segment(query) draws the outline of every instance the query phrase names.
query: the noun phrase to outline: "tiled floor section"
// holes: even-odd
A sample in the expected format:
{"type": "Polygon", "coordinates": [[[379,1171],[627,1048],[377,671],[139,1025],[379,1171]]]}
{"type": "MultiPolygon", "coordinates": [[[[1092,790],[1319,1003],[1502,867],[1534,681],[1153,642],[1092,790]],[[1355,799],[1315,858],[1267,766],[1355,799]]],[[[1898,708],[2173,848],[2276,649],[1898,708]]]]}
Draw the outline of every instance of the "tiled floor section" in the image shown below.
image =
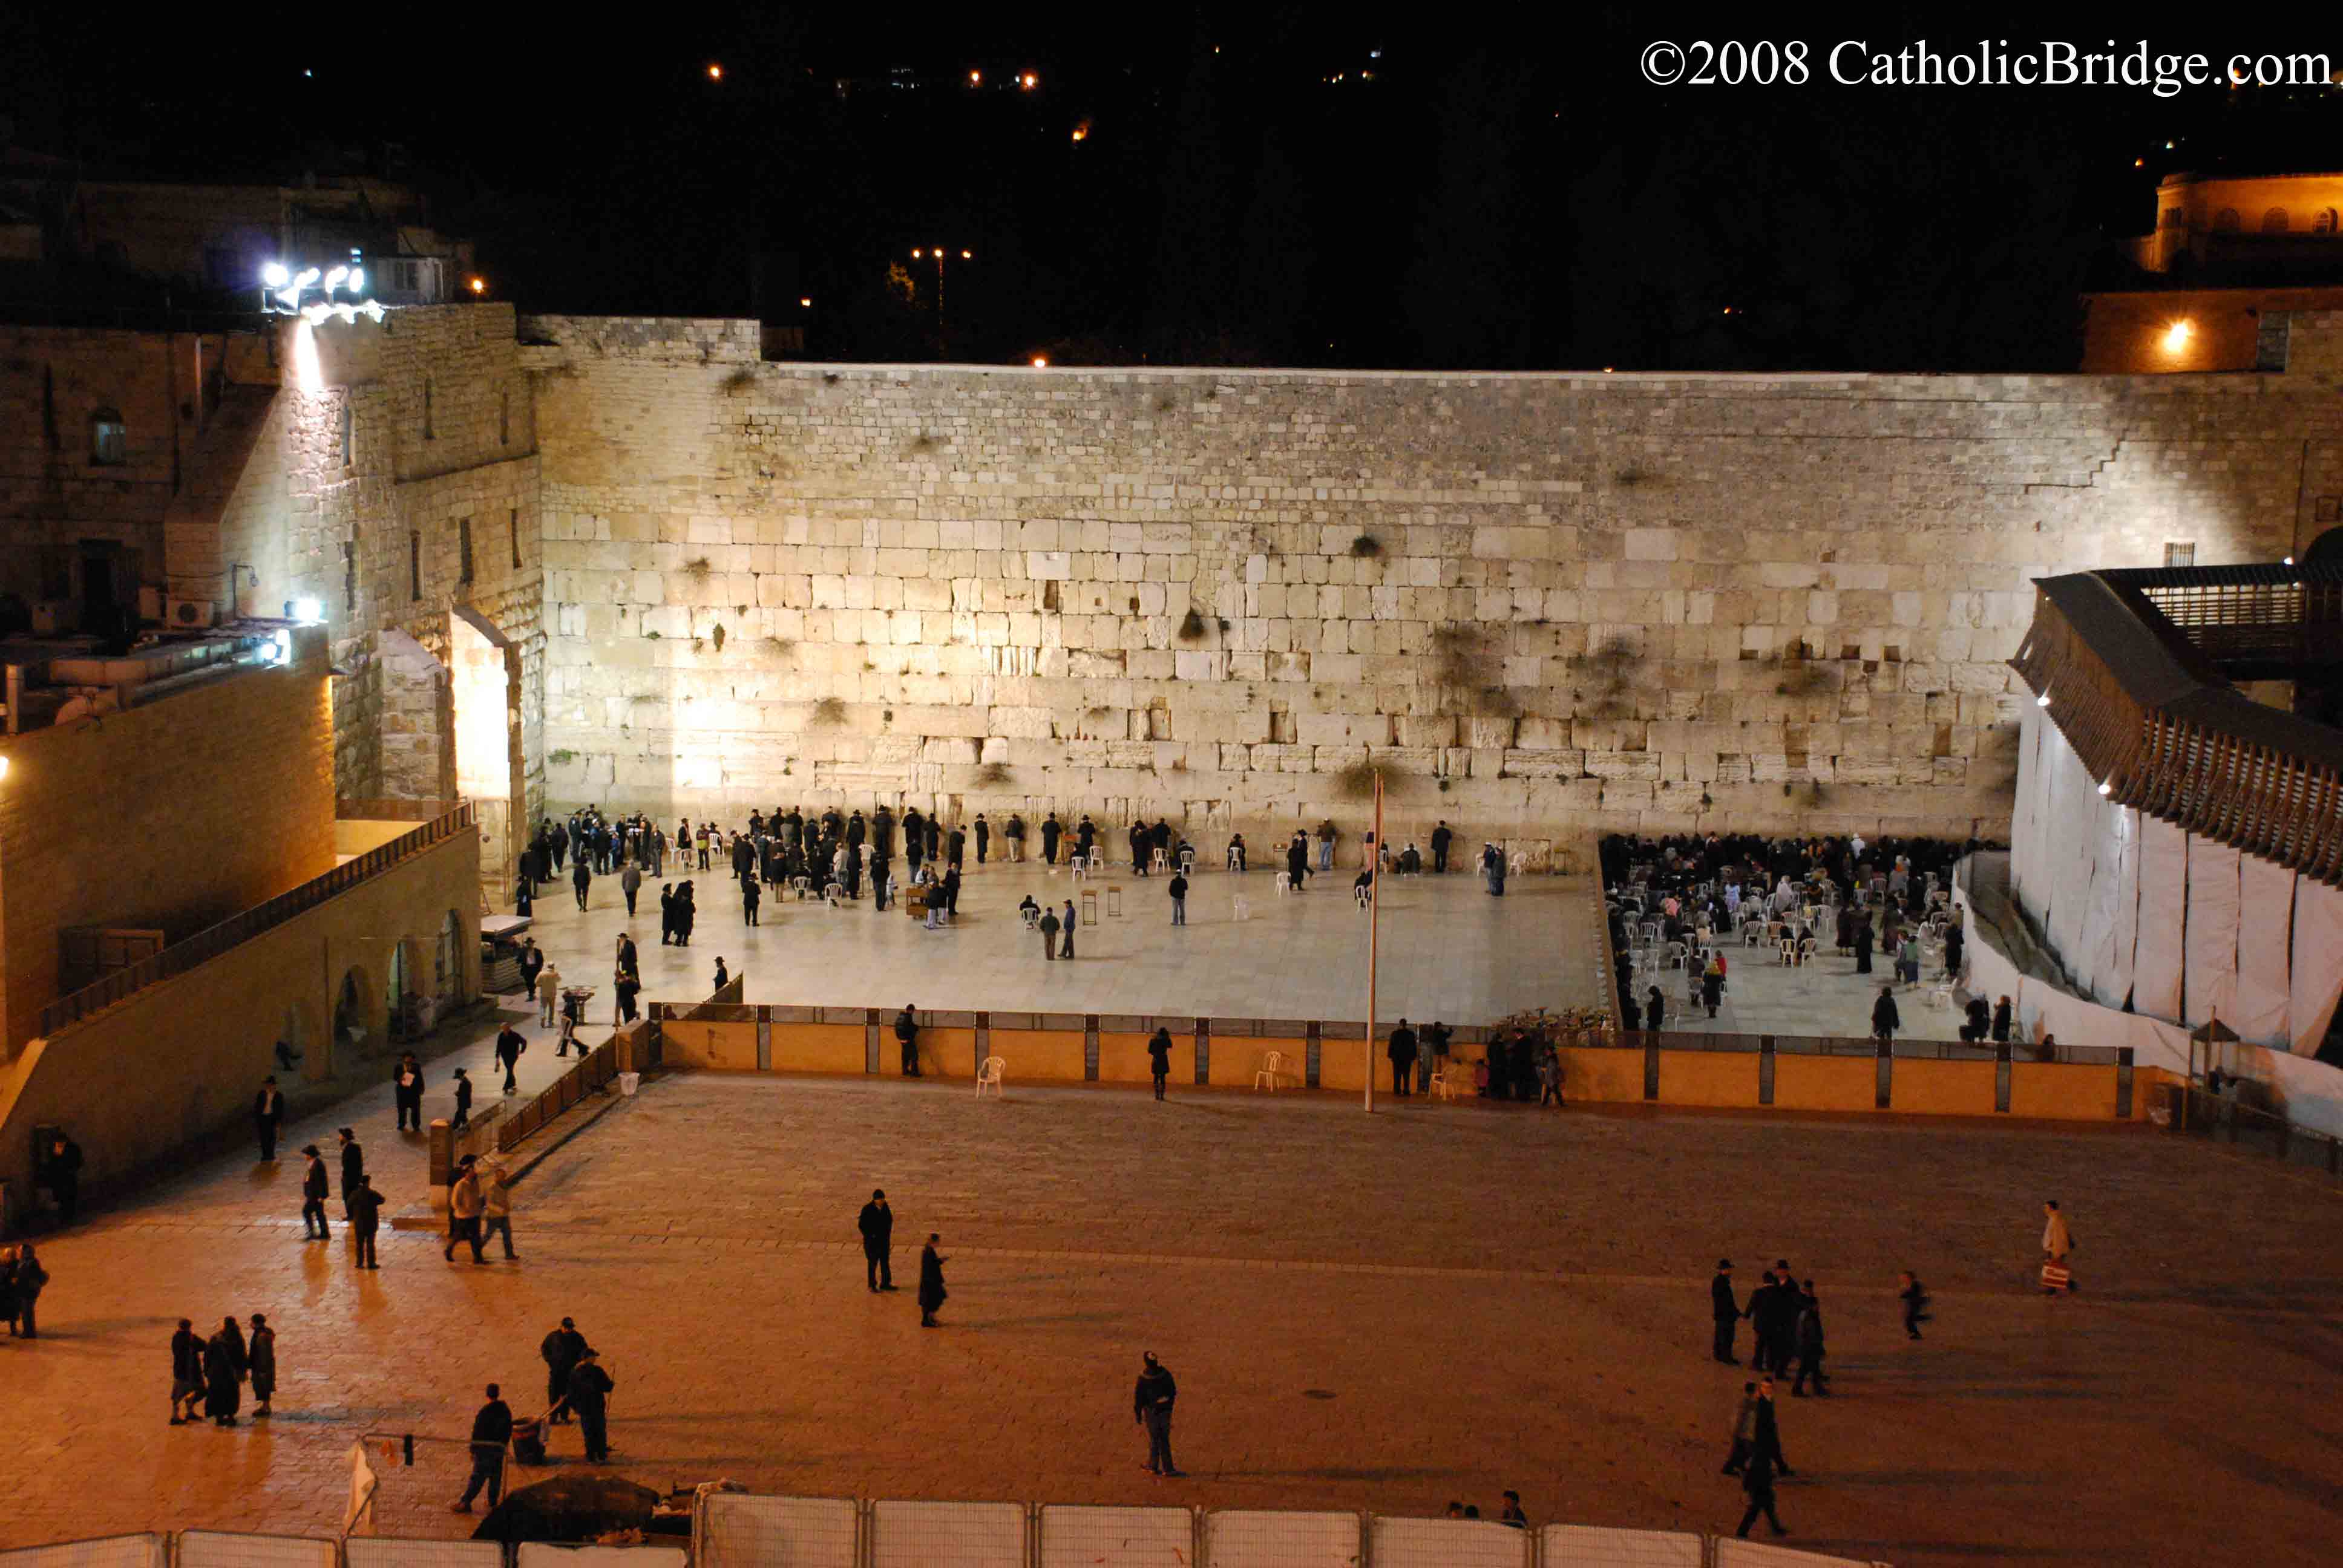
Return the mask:
{"type": "MultiPolygon", "coordinates": [[[[611,956],[621,930],[635,935],[647,1000],[697,1000],[709,994],[717,956],[749,974],[748,1000],[810,1005],[927,1008],[1353,1020],[1365,1017],[1366,918],[1350,893],[1350,871],[1313,879],[1306,894],[1277,896],[1271,873],[1201,870],[1192,880],[1185,928],[1172,928],[1165,879],[1114,874],[1078,882],[1034,864],[975,866],[970,861],[955,927],[930,932],[893,907],[765,900],[757,929],[744,927],[737,886],[720,872],[693,873],[700,912],[689,948],[659,947],[658,883],[646,884],[630,921],[615,879],[596,881],[582,917],[567,882],[549,886],[536,905],[536,935],[568,977],[599,986],[596,1017],[608,1019],[611,956]],[[1081,927],[1073,962],[1045,962],[1037,936],[1023,930],[1016,908],[1027,893],[1057,908],[1095,893],[1099,924],[1081,927]],[[1250,919],[1235,920],[1233,898],[1250,900],[1250,919]]],[[[1503,899],[1488,897],[1479,878],[1458,875],[1387,879],[1382,901],[1378,988],[1383,1013],[1480,1024],[1517,1008],[1593,1003],[1594,924],[1584,879],[1535,875],[1511,879],[1503,899]]]]}
{"type": "MultiPolygon", "coordinates": [[[[2343,1206],[2274,1168],[2137,1131],[1411,1103],[1370,1119],[1337,1097],[1024,1088],[980,1105],[963,1085],[683,1075],[653,1081],[539,1168],[520,1191],[521,1262],[446,1265],[428,1235],[387,1236],[381,1272],[354,1274],[344,1244],[299,1241],[293,1172],[226,1161],[50,1244],[43,1342],[0,1344],[8,1444],[0,1470],[0,1543],[174,1524],[324,1532],[338,1522],[347,1443],[367,1428],[458,1437],[487,1379],[535,1400],[538,1338],[569,1312],[610,1358],[620,1469],[659,1487],[718,1476],[796,1493],[1430,1511],[1518,1487],[1534,1518],[1694,1529],[1730,1527],[1741,1498],[1715,1472],[1741,1374],[1706,1360],[1708,1265],[1791,1257],[1827,1303],[1836,1398],[1784,1402],[1784,1440],[1800,1475],[1781,1492],[1795,1545],[1903,1564],[2328,1562],[2337,1516],[2336,1416],[2343,1393],[2343,1206]],[[231,1432],[163,1423],[170,1320],[259,1310],[281,1328],[279,1416],[231,1432]],[[921,1332],[910,1297],[866,1294],[851,1224],[872,1184],[897,1201],[899,1278],[910,1282],[919,1237],[942,1232],[952,1293],[942,1331],[921,1332]],[[1181,1378],[1177,1483],[1146,1478],[1127,1397],[1141,1350],[1158,1351],[1181,1378]],[[2073,1215],[2085,1295],[2049,1304],[2025,1289],[2046,1194],[2073,1215]],[[1928,1342],[1910,1345],[1895,1321],[1894,1271],[1908,1265],[1939,1293],[1928,1342]]],[[[420,1467],[385,1473],[385,1530],[454,1534],[459,1450],[427,1444],[420,1467]]],[[[414,1163],[373,1100],[355,1113],[380,1164],[414,1163]]]]}
{"type": "Polygon", "coordinates": [[[1783,966],[1776,948],[1727,948],[1729,980],[1715,1019],[1688,1000],[1688,981],[1681,970],[1638,968],[1636,986],[1639,1002],[1647,986],[1658,984],[1667,1003],[1666,1027],[1673,1031],[1869,1037],[1872,1010],[1882,986],[1893,984],[1902,1027],[1899,1039],[1956,1040],[1967,995],[1959,992],[1941,1005],[1931,999],[1941,980],[1941,962],[1924,970],[1920,986],[1895,983],[1891,965],[1875,953],[1872,974],[1857,975],[1855,958],[1825,950],[1804,965],[1783,966]]]}

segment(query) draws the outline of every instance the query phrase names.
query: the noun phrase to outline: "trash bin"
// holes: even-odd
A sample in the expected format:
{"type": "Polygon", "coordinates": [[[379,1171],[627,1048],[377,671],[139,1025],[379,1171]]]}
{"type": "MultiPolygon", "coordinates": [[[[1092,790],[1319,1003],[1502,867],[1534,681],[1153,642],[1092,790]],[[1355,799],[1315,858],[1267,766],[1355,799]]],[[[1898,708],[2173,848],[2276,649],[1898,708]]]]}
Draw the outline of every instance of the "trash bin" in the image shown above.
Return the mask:
{"type": "Polygon", "coordinates": [[[637,1094],[641,1074],[628,1070],[618,1075],[621,1096],[633,1096],[637,1094]]]}

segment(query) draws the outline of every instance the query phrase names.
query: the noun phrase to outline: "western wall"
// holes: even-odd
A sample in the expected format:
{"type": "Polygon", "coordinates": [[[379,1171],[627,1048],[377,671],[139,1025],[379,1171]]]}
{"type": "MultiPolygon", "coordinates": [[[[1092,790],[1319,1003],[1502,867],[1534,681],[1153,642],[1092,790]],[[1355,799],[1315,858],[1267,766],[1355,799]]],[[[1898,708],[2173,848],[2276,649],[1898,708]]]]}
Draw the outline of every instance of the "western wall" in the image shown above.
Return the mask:
{"type": "Polygon", "coordinates": [[[2200,564],[2282,557],[2311,531],[2318,496],[2343,488],[2343,413],[2328,374],[2142,377],[1413,374],[1206,369],[1047,369],[759,363],[754,323],[538,317],[521,320],[521,362],[537,382],[546,568],[545,740],[549,799],[729,819],[783,801],[942,803],[948,809],[1165,816],[1206,836],[1361,816],[1361,764],[1384,771],[1394,832],[1422,833],[1434,819],[1533,850],[1565,829],[1858,824],[1873,831],[2006,831],[2017,699],[2006,660],[2032,616],[2032,577],[2098,566],[2157,564],[2178,543],[2200,564]]]}

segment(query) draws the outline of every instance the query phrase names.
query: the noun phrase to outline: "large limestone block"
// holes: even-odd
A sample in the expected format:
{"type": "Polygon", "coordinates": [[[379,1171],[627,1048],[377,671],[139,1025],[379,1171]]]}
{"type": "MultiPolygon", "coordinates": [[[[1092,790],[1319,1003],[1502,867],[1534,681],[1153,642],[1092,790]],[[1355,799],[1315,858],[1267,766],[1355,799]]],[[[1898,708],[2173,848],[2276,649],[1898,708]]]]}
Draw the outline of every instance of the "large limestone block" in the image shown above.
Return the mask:
{"type": "Polygon", "coordinates": [[[1493,716],[1471,716],[1460,720],[1460,731],[1464,745],[1472,749],[1502,751],[1513,746],[1515,739],[1515,720],[1510,717],[1493,716]]]}
{"type": "Polygon", "coordinates": [[[1584,765],[1586,774],[1607,781],[1657,781],[1661,771],[1659,756],[1647,751],[1591,751],[1584,754],[1584,765]]]}
{"type": "Polygon", "coordinates": [[[1302,745],[1313,747],[1350,745],[1388,746],[1392,741],[1392,720],[1387,714],[1302,713],[1296,715],[1296,740],[1302,745]]]}
{"type": "Polygon", "coordinates": [[[1411,748],[1445,748],[1454,745],[1458,723],[1453,717],[1442,715],[1399,715],[1396,720],[1400,745],[1411,748]]]}
{"type": "Polygon", "coordinates": [[[1585,770],[1585,752],[1574,749],[1511,749],[1504,753],[1503,776],[1516,778],[1564,779],[1576,777],[1585,770]]]}

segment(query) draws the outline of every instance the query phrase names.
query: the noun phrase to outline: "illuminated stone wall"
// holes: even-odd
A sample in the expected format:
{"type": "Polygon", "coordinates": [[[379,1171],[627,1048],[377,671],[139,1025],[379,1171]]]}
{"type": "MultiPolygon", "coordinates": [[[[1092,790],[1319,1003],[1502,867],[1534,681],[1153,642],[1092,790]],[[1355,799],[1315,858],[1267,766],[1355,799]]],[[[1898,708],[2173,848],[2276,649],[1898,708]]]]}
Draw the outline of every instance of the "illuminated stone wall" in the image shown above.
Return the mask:
{"type": "Polygon", "coordinates": [[[2167,543],[2193,543],[2198,563],[2278,557],[2309,531],[2319,492],[2343,489],[2343,404],[2322,377],[1534,376],[760,365],[751,324],[541,317],[521,324],[538,385],[546,562],[548,785],[553,800],[733,817],[781,801],[909,801],[960,809],[1163,814],[1213,835],[1361,815],[1342,775],[1363,762],[1386,769],[1399,832],[1445,818],[1467,834],[1534,842],[1564,824],[2006,830],[2017,696],[2006,664],[2032,614],[2032,577],[2087,567],[2161,563],[2167,543]]]}

